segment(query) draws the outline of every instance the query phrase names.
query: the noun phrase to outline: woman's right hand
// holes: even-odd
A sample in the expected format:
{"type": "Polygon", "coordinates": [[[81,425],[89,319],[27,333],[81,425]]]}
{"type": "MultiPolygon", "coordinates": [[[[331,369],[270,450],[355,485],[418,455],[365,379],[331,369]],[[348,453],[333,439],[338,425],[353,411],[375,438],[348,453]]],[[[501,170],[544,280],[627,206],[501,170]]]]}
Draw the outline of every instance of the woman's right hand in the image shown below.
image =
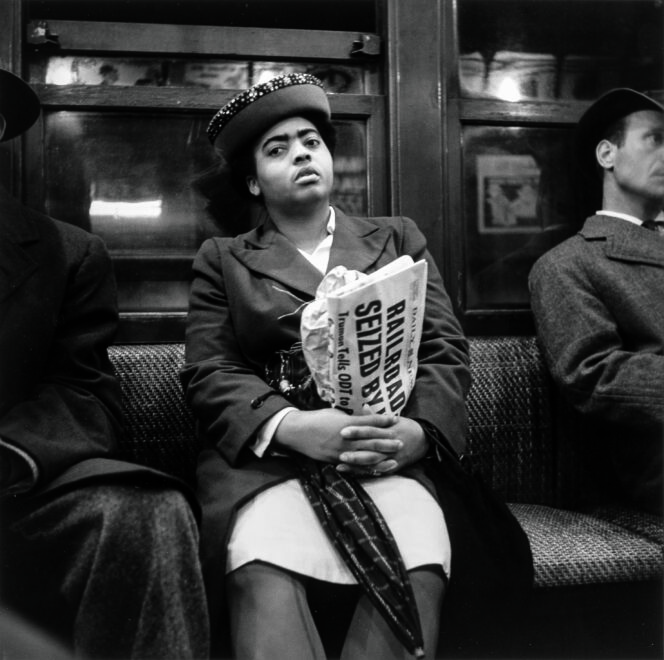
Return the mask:
{"type": "Polygon", "coordinates": [[[319,461],[338,464],[340,455],[346,451],[363,450],[364,461],[368,464],[378,464],[399,450],[403,445],[399,439],[386,438],[384,430],[376,438],[366,437],[359,441],[346,439],[341,434],[341,430],[349,426],[365,426],[386,429],[394,424],[394,418],[389,415],[369,414],[350,416],[338,409],[327,408],[309,411],[292,410],[281,421],[271,442],[275,449],[284,449],[293,450],[319,461]]]}

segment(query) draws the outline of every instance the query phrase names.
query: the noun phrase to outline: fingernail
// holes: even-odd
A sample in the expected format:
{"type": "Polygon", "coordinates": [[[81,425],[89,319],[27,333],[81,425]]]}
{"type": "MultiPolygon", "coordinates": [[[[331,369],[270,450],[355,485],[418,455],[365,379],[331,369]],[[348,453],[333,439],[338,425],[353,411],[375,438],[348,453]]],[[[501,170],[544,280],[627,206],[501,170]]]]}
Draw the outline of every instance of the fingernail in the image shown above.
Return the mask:
{"type": "Polygon", "coordinates": [[[385,462],[385,468],[388,470],[392,470],[396,468],[397,466],[397,462],[393,460],[392,460],[385,462]]]}
{"type": "Polygon", "coordinates": [[[349,466],[345,465],[341,464],[343,465],[338,465],[336,466],[336,470],[340,472],[345,472],[349,470],[350,469],[349,466]]]}
{"type": "Polygon", "coordinates": [[[339,460],[342,461],[347,461],[349,457],[349,454],[345,453],[343,453],[339,456],[339,460]]]}

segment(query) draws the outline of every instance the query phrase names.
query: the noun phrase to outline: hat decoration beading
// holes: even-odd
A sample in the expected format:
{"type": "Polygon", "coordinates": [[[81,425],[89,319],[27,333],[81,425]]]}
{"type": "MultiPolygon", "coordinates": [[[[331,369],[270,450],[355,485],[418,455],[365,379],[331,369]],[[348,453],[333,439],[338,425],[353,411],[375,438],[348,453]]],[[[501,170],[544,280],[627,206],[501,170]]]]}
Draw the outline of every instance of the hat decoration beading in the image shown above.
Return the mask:
{"type": "Polygon", "coordinates": [[[323,89],[322,81],[310,74],[300,73],[291,73],[275,77],[266,82],[257,84],[239,94],[220,109],[211,120],[206,131],[209,140],[213,145],[217,137],[224,127],[242,110],[258,99],[272,92],[294,85],[315,85],[323,89]]]}

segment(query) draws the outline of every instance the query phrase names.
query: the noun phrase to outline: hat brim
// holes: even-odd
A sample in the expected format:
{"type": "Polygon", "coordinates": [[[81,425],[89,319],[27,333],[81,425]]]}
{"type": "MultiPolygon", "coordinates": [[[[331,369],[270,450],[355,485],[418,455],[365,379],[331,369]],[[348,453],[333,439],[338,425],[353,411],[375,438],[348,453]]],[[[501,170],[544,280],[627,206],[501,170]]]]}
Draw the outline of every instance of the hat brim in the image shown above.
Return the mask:
{"type": "Polygon", "coordinates": [[[40,103],[36,94],[29,85],[17,76],[0,68],[0,112],[6,123],[5,130],[1,137],[0,142],[5,142],[27,131],[36,121],[40,113],[40,103]]]}
{"type": "Polygon", "coordinates": [[[664,113],[664,107],[652,98],[644,94],[628,88],[616,88],[603,95],[587,109],[578,122],[577,131],[577,145],[579,157],[585,169],[594,170],[596,160],[595,151],[598,144],[609,127],[617,121],[635,112],[646,110],[652,110],[664,113]]]}
{"type": "Polygon", "coordinates": [[[320,86],[309,84],[297,84],[268,93],[254,101],[231,119],[214,141],[214,145],[226,159],[233,158],[242,148],[250,145],[275,124],[290,117],[303,116],[329,120],[331,115],[326,92],[320,86]]]}

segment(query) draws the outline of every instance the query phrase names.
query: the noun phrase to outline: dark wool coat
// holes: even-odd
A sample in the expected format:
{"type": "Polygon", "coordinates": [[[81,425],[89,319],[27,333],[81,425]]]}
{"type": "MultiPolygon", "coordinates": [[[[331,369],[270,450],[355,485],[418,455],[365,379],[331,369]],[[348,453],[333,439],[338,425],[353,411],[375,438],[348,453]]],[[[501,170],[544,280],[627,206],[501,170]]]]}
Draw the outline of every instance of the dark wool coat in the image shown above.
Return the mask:
{"type": "Polygon", "coordinates": [[[0,189],[0,438],[31,456],[39,469],[39,480],[31,495],[105,478],[167,479],[165,474],[113,459],[121,429],[121,395],[107,355],[107,347],[114,337],[118,321],[115,283],[109,256],[101,239],[71,225],[54,220],[27,208],[0,189]]]}
{"type": "MultiPolygon", "coordinates": [[[[279,395],[268,396],[262,406],[254,408],[250,403],[270,390],[263,379],[265,362],[276,350],[289,348],[300,339],[300,306],[313,299],[322,276],[268,220],[263,226],[235,238],[213,238],[204,243],[195,261],[187,330],[185,363],[181,376],[187,399],[197,419],[199,431],[207,446],[199,458],[198,491],[203,510],[202,557],[207,576],[211,609],[214,618],[223,581],[227,537],[234,513],[245,502],[264,489],[296,475],[288,459],[265,456],[258,460],[248,448],[263,423],[290,403],[279,395]]],[[[339,265],[369,274],[402,255],[428,260],[429,275],[424,323],[416,384],[402,415],[431,423],[457,451],[463,451],[467,422],[464,400],[470,384],[467,346],[438,271],[426,248],[424,236],[408,218],[349,218],[336,209],[336,226],[327,270],[339,265]]],[[[411,474],[430,486],[430,482],[411,470],[411,474]]]]}
{"type": "Polygon", "coordinates": [[[530,276],[532,304],[538,332],[550,371],[565,397],[583,417],[585,438],[595,467],[611,472],[601,478],[607,481],[615,477],[634,501],[649,508],[656,502],[661,512],[662,446],[664,439],[664,238],[633,223],[608,216],[593,216],[588,219],[580,232],[547,253],[535,265],[530,276]]]}

